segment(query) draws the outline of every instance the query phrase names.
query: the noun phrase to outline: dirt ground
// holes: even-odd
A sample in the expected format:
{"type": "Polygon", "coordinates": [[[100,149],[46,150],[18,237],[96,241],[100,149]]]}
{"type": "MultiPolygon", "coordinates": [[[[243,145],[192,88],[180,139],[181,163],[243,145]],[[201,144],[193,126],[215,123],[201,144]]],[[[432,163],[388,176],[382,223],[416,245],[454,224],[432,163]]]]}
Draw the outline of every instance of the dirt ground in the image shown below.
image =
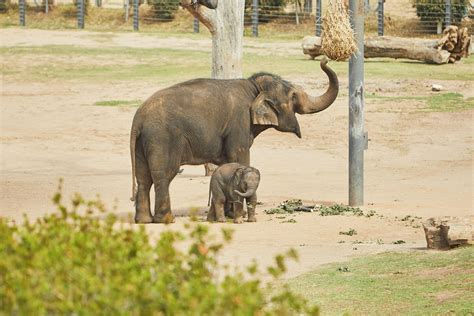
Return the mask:
{"type": "MultiPolygon", "coordinates": [[[[347,78],[340,78],[343,93],[329,109],[317,115],[299,116],[303,139],[271,130],[258,137],[251,150],[252,165],[261,170],[262,180],[258,191],[261,204],[257,209],[259,222],[239,225],[225,224],[211,224],[212,230],[217,233],[223,225],[235,229],[234,239],[220,260],[240,266],[255,259],[264,266],[272,262],[274,255],[294,246],[300,254],[299,262],[290,264],[288,277],[305,272],[321,264],[344,260],[351,256],[390,250],[422,249],[425,245],[423,230],[418,219],[413,222],[399,220],[407,215],[425,218],[442,215],[461,216],[473,215],[473,142],[474,130],[473,109],[457,112],[415,112],[410,102],[370,102],[365,111],[366,128],[369,132],[369,148],[365,153],[365,210],[374,210],[380,215],[369,218],[338,216],[321,217],[315,214],[298,214],[292,217],[297,223],[283,223],[277,216],[264,214],[263,210],[277,205],[285,199],[299,198],[310,204],[348,203],[348,139],[347,78]],[[338,233],[352,228],[359,233],[355,236],[343,236],[338,233]],[[405,244],[392,244],[402,239],[405,244]]],[[[131,176],[129,152],[129,131],[136,108],[93,106],[94,101],[112,99],[144,99],[163,86],[152,86],[135,83],[98,86],[93,84],[60,82],[13,82],[2,79],[1,94],[1,197],[0,214],[18,221],[24,212],[33,218],[52,210],[50,199],[60,177],[64,178],[66,196],[78,191],[87,197],[93,197],[98,193],[109,206],[116,205],[116,212],[124,218],[134,209],[129,199],[131,190],[131,176]]],[[[42,45],[58,44],[63,45],[126,47],[159,47],[163,45],[206,50],[211,48],[208,40],[158,39],[131,33],[117,34],[104,44],[92,40],[93,32],[0,29],[1,46],[42,45]]],[[[150,234],[156,235],[164,229],[181,229],[188,220],[187,213],[193,208],[206,211],[209,178],[203,176],[203,166],[184,166],[184,172],[173,181],[171,188],[172,211],[179,216],[174,225],[146,225],[150,234]]],[[[388,94],[429,91],[430,81],[404,79],[378,80],[366,78],[366,91],[378,89],[388,94]]],[[[263,44],[246,39],[246,50],[267,54],[272,47],[277,53],[301,54],[298,43],[287,43],[284,50],[276,43],[263,44]]],[[[446,90],[473,96],[474,83],[451,80],[442,82],[446,90]]],[[[321,94],[325,88],[324,84],[315,85],[306,78],[288,78],[304,86],[311,94],[321,94]]]]}

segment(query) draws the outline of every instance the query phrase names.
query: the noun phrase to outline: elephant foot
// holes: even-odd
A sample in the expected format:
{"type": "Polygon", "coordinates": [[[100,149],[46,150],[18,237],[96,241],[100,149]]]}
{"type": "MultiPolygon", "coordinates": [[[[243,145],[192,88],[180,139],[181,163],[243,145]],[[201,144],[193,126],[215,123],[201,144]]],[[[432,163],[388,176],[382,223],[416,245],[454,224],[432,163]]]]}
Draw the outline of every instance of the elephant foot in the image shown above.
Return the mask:
{"type": "Polygon", "coordinates": [[[137,224],[145,224],[152,223],[153,221],[153,216],[152,218],[151,214],[136,214],[135,219],[134,217],[136,225],[137,224]]]}
{"type": "Polygon", "coordinates": [[[226,218],[224,217],[219,217],[218,219],[217,217],[217,222],[224,223],[226,222],[226,218]]]}
{"type": "Polygon", "coordinates": [[[168,212],[164,214],[155,214],[155,216],[153,218],[153,223],[162,223],[167,224],[174,223],[175,221],[175,219],[172,213],[170,212],[168,212]]]}
{"type": "Polygon", "coordinates": [[[243,222],[243,221],[242,217],[236,217],[233,222],[236,224],[242,224],[243,222]]]}
{"type": "Polygon", "coordinates": [[[248,222],[256,222],[256,220],[257,222],[256,217],[249,217],[247,221],[248,222]]]}
{"type": "Polygon", "coordinates": [[[216,221],[216,217],[214,216],[209,216],[208,214],[207,219],[207,221],[210,222],[215,222],[216,221]]]}

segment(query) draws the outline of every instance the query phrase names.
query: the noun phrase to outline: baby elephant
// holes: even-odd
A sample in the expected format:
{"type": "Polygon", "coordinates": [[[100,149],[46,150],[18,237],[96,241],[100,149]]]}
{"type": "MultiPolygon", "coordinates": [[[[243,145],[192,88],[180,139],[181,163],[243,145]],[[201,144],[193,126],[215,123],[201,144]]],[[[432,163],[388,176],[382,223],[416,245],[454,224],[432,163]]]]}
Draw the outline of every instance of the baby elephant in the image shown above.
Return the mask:
{"type": "Polygon", "coordinates": [[[244,213],[243,204],[244,197],[246,200],[248,215],[248,222],[256,222],[255,209],[257,202],[256,192],[260,179],[260,172],[255,168],[242,165],[238,163],[227,163],[217,168],[211,177],[209,195],[210,208],[207,219],[210,222],[215,221],[222,222],[226,222],[225,213],[234,213],[234,223],[242,223],[242,217],[244,213]],[[212,195],[212,203],[211,200],[211,193],[212,195]]]}

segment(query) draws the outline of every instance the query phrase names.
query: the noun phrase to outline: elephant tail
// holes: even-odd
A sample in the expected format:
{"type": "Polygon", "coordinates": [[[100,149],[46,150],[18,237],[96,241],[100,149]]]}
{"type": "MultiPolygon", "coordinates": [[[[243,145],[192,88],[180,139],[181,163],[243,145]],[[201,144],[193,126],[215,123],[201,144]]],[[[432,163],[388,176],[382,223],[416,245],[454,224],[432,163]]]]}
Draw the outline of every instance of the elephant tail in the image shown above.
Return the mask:
{"type": "Polygon", "coordinates": [[[210,206],[211,194],[211,186],[209,186],[209,191],[208,202],[208,206],[210,206]]]}
{"type": "Polygon", "coordinates": [[[131,160],[132,168],[132,195],[130,199],[132,201],[136,201],[137,190],[136,189],[135,165],[135,153],[136,141],[140,135],[140,129],[136,128],[135,124],[131,124],[133,125],[131,130],[130,141],[131,160]]]}

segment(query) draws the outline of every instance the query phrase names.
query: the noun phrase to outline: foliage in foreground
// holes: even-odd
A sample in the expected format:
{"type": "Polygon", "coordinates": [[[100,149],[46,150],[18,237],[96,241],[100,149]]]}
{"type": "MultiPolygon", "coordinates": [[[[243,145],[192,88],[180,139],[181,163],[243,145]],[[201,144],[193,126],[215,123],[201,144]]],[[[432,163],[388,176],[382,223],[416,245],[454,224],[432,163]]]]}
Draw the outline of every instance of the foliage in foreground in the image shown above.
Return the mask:
{"type": "MultiPolygon", "coordinates": [[[[151,241],[143,226],[138,227],[118,222],[115,216],[107,212],[99,199],[86,201],[78,194],[73,197],[71,207],[62,205],[61,185],[53,200],[59,211],[39,219],[33,223],[26,218],[22,224],[8,223],[6,219],[0,217],[0,313],[13,314],[73,314],[194,315],[269,315],[318,314],[318,307],[312,307],[286,288],[280,293],[268,295],[260,279],[261,273],[255,264],[246,268],[247,272],[236,271],[230,272],[219,264],[216,259],[224,244],[215,241],[208,233],[208,226],[196,223],[189,224],[185,233],[164,231],[156,242],[151,241]]],[[[290,251],[285,255],[276,256],[276,265],[268,268],[268,274],[275,279],[285,272],[285,258],[296,258],[295,251],[290,251]]],[[[231,240],[231,231],[223,229],[222,234],[225,244],[231,240]]]]}
{"type": "Polygon", "coordinates": [[[472,286],[474,282],[474,247],[467,247],[444,252],[434,251],[415,251],[399,253],[385,253],[353,259],[347,262],[328,265],[324,267],[297,277],[289,281],[290,288],[305,297],[312,303],[318,304],[323,314],[336,314],[375,315],[379,314],[390,315],[471,315],[473,310],[474,294],[472,286]]]}

